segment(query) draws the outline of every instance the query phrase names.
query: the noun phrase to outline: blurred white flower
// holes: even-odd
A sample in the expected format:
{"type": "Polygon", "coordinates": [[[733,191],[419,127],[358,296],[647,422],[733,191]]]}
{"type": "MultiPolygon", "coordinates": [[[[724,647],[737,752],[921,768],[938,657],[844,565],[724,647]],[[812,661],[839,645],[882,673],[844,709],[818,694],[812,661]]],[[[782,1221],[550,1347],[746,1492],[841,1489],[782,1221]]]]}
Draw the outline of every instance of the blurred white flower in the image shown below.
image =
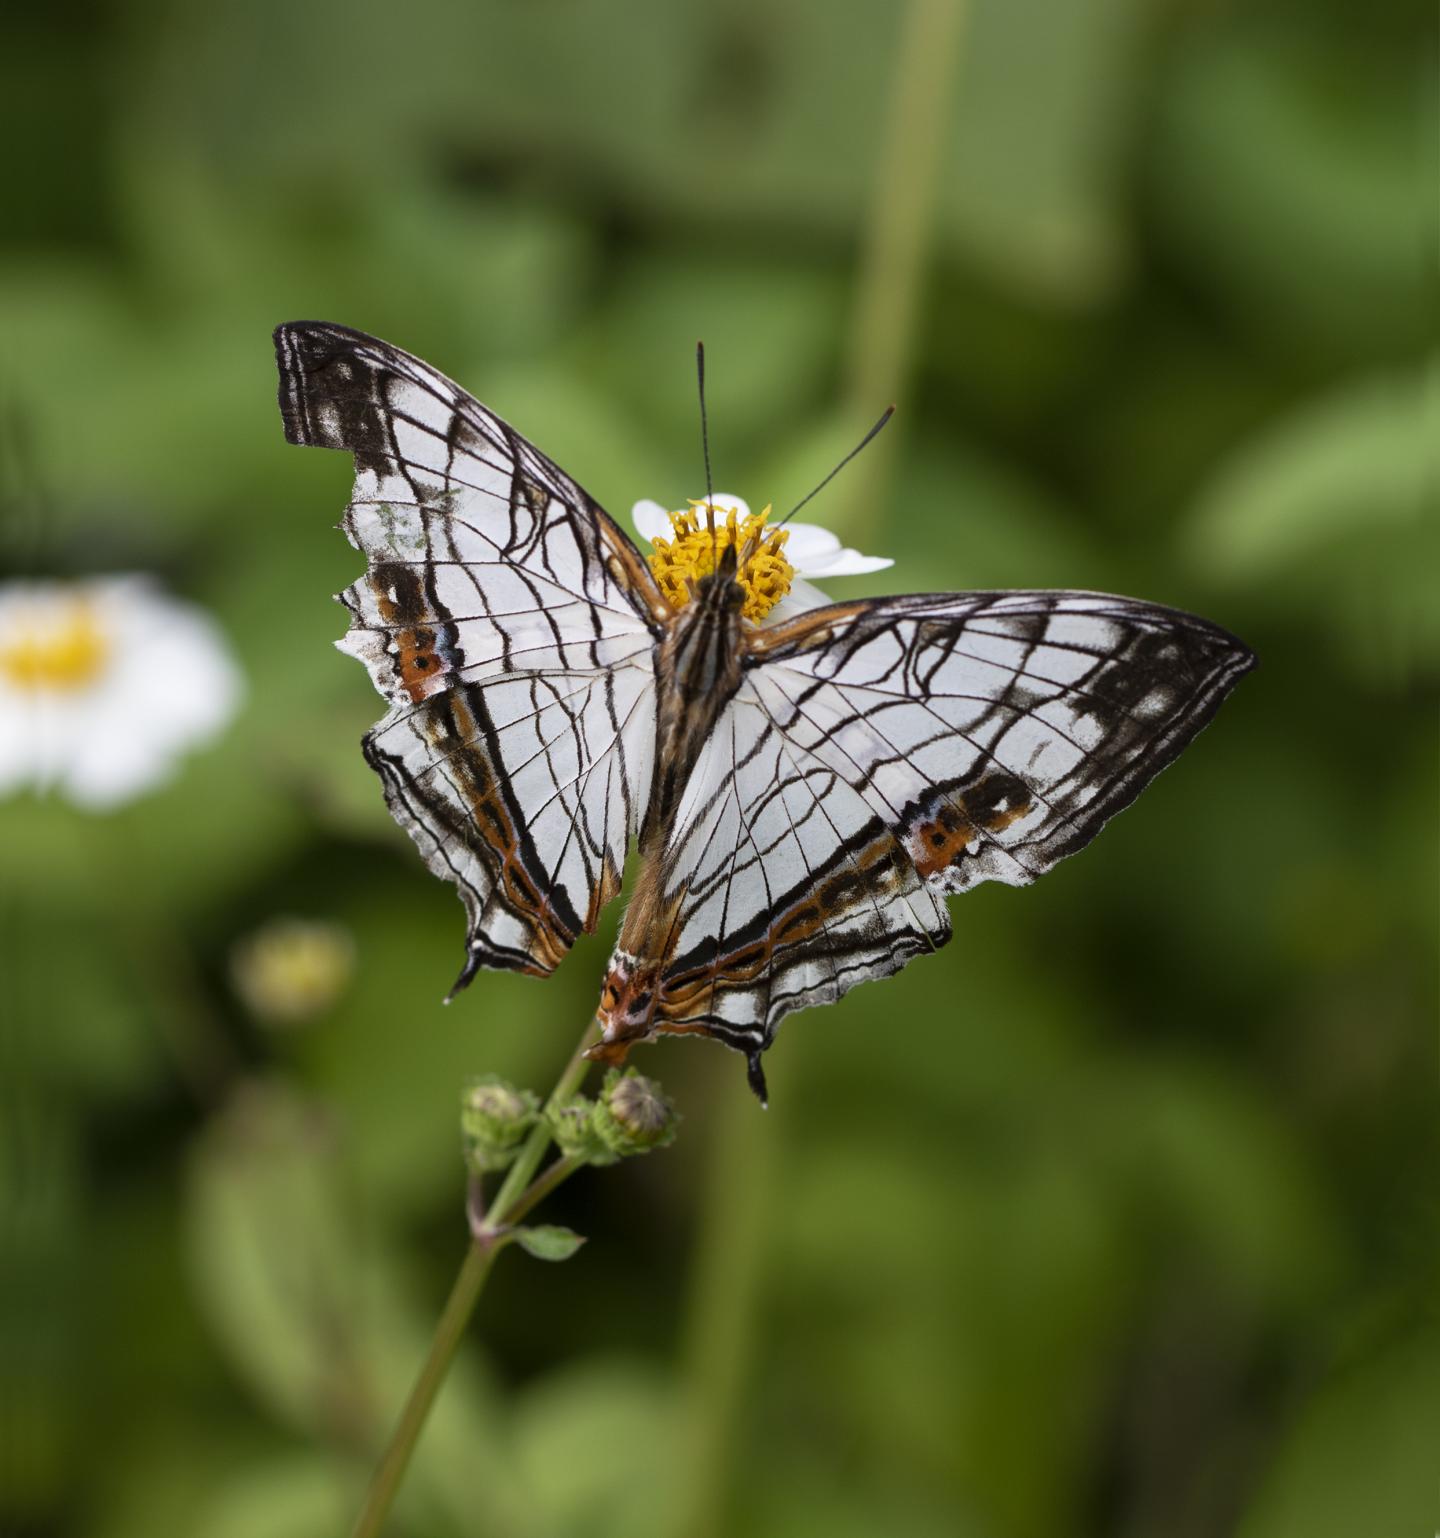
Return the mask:
{"type": "Polygon", "coordinates": [[[231,720],[241,693],[241,676],[216,624],[203,611],[162,594],[146,577],[114,576],[67,582],[13,581],[0,584],[0,796],[23,788],[54,789],[88,810],[110,808],[135,797],[168,779],[178,755],[211,739],[231,720]]]}
{"type": "MultiPolygon", "coordinates": [[[[792,570],[787,593],[764,613],[764,624],[776,624],[832,601],[824,592],[805,579],[864,574],[881,570],[895,564],[890,558],[868,556],[842,545],[838,537],[819,525],[791,522],[775,531],[785,535],[781,547],[785,561],[792,570]]],[[[634,503],[631,520],[641,537],[662,548],[675,546],[677,533],[684,539],[682,520],[693,516],[690,512],[673,514],[657,502],[646,499],[634,503]]],[[[724,525],[731,512],[742,527],[752,518],[747,502],[732,494],[716,492],[712,499],[719,525],[724,525]]],[[[704,500],[690,505],[698,513],[703,513],[704,500]]],[[[768,508],[759,517],[762,523],[768,517],[768,508]]]]}

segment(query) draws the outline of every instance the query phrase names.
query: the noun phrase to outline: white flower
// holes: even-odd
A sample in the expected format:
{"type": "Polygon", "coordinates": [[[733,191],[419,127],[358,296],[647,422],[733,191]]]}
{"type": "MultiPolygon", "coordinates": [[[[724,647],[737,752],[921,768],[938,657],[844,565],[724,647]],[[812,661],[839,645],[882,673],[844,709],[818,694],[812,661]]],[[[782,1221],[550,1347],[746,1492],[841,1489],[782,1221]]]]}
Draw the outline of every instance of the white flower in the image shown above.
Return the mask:
{"type": "Polygon", "coordinates": [[[57,790],[85,809],[107,809],[137,796],[168,778],[177,755],[214,737],[231,720],[241,693],[241,675],[215,623],[199,609],[164,595],[145,577],[117,576],[70,582],[0,582],[0,795],[27,787],[57,790]]]}
{"type": "MultiPolygon", "coordinates": [[[[832,601],[824,592],[805,579],[867,574],[894,565],[893,559],[865,555],[842,545],[838,537],[822,527],[806,523],[790,522],[782,525],[788,537],[784,545],[784,557],[795,570],[787,594],[765,615],[765,625],[783,622],[811,609],[827,605],[832,601]]],[[[673,531],[670,512],[654,500],[644,499],[633,504],[632,520],[638,533],[647,541],[672,539],[673,531]]],[[[732,494],[716,492],[712,500],[719,520],[733,509],[741,523],[751,516],[747,502],[732,494]]]]}

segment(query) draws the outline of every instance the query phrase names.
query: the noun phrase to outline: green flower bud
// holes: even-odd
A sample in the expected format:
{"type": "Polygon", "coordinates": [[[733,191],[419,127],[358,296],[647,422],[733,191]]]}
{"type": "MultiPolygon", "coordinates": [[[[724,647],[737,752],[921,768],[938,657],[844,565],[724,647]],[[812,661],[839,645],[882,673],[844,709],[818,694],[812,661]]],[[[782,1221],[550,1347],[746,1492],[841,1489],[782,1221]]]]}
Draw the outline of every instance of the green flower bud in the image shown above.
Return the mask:
{"type": "Polygon", "coordinates": [[[598,1109],[596,1102],[578,1095],[550,1110],[548,1114],[554,1140],[562,1155],[586,1164],[601,1166],[616,1163],[620,1155],[610,1151],[596,1129],[595,1116],[598,1109]]]}
{"type": "Polygon", "coordinates": [[[461,1128],[466,1163],[472,1173],[503,1169],[512,1163],[524,1138],[539,1117],[539,1102],[533,1092],[520,1090],[493,1075],[470,1081],[462,1096],[461,1128]]]}
{"type": "Polygon", "coordinates": [[[618,1158],[643,1153],[672,1143],[678,1129],[678,1115],[655,1081],[641,1076],[633,1068],[622,1072],[612,1069],[606,1076],[601,1096],[593,1115],[594,1130],[607,1149],[618,1158]]]}
{"type": "Polygon", "coordinates": [[[334,1005],[349,984],[354,969],[354,943],[348,931],[336,923],[277,917],[235,945],[231,958],[231,976],[236,991],[260,1023],[270,1026],[296,1026],[320,1017],[334,1005]]]}

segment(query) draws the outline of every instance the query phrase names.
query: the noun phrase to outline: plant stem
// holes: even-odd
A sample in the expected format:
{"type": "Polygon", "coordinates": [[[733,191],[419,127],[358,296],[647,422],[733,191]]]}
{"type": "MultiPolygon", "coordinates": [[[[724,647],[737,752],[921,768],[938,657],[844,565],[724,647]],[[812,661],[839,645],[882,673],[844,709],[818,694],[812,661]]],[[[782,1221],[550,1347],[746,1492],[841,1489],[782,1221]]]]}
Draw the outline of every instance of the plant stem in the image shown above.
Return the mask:
{"type": "MultiPolygon", "coordinates": [[[[498,1226],[506,1221],[510,1210],[526,1190],[551,1140],[548,1115],[542,1117],[528,1136],[490,1208],[492,1226],[498,1226]]],[[[596,1035],[593,1021],[586,1029],[546,1103],[547,1112],[575,1094],[589,1067],[589,1062],[582,1056],[596,1035]]]]}
{"type": "Polygon", "coordinates": [[[562,1157],[554,1162],[543,1174],[536,1178],[516,1202],[506,1211],[505,1220],[508,1227],[518,1223],[537,1205],[577,1169],[582,1167],[582,1161],[569,1157],[562,1157]]]}
{"type": "Polygon", "coordinates": [[[443,1310],[429,1352],[369,1488],[360,1517],[352,1531],[353,1538],[373,1538],[379,1534],[402,1481],[422,1429],[460,1343],[463,1333],[496,1257],[495,1246],[472,1242],[443,1310]]]}
{"type": "MultiPolygon", "coordinates": [[[[853,409],[859,416],[872,416],[887,400],[898,402],[904,397],[932,227],[936,186],[949,111],[950,85],[959,60],[968,0],[909,0],[903,15],[880,162],[860,260],[849,359],[849,392],[853,409]]],[[[893,425],[859,461],[859,474],[851,473],[847,535],[862,541],[879,517],[899,438],[893,425]]]]}
{"type": "Polygon", "coordinates": [[[705,1189],[700,1205],[701,1218],[686,1314],[683,1350],[686,1401],[681,1508],[674,1529],[681,1538],[711,1538],[733,1530],[734,1514],[729,1501],[735,1432],[754,1353],[756,1305],[764,1277],[773,1183],[776,1177],[778,1131],[773,1116],[761,1114],[737,1074],[711,1101],[715,1112],[706,1154],[705,1189]]]}
{"type": "MultiPolygon", "coordinates": [[[[576,1167],[570,1160],[558,1160],[532,1188],[530,1183],[550,1141],[549,1118],[543,1116],[532,1130],[489,1209],[487,1230],[470,1244],[439,1321],[429,1351],[370,1484],[360,1516],[352,1530],[352,1538],[377,1538],[389,1513],[426,1422],[500,1248],[495,1232],[511,1218],[527,1212],[576,1167]]],[[[582,1054],[594,1036],[593,1022],[586,1030],[547,1101],[547,1110],[575,1093],[590,1066],[582,1054]]]]}

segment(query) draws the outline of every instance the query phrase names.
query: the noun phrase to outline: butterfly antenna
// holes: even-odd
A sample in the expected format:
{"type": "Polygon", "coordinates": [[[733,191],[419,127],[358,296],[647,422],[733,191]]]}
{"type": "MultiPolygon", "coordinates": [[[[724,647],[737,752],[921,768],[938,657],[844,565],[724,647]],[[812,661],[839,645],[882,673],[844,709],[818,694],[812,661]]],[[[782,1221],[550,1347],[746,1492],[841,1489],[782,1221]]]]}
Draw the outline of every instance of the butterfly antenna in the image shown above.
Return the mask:
{"type": "Polygon", "coordinates": [[[705,397],[705,357],[703,340],[697,341],[696,356],[697,378],[706,486],[706,499],[707,519],[712,537],[712,566],[718,564],[717,538],[716,534],[711,461],[708,437],[708,416],[705,397]]]}
{"type": "Polygon", "coordinates": [[[895,413],[896,407],[891,404],[855,447],[841,459],[833,469],[774,526],[779,527],[786,523],[804,506],[831,482],[880,432],[895,413]]]}

